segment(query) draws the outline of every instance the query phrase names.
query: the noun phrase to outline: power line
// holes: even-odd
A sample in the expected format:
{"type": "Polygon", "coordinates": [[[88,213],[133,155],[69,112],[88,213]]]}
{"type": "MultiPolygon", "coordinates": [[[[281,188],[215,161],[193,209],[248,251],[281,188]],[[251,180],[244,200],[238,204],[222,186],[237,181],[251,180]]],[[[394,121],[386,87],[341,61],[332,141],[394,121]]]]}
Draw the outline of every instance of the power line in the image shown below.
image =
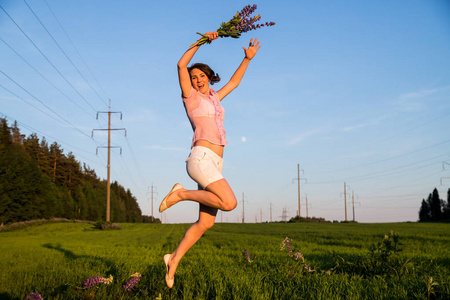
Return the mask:
{"type": "Polygon", "coordinates": [[[63,92],[54,84],[48,79],[40,72],[33,66],[24,58],[14,49],[4,40],[0,37],[0,40],[8,47],[20,58],[29,66],[39,75],[57,90],[70,101],[86,113],[90,115],[90,113],[68,96],[63,92]]]}
{"type": "MultiPolygon", "coordinates": [[[[24,91],[40,103],[56,115],[63,120],[73,128],[81,133],[86,136],[89,137],[88,135],[72,124],[66,119],[57,113],[52,109],[32,94],[13,79],[2,71],[0,69],[0,73],[2,73],[2,74],[13,82],[24,91]]],[[[3,86],[2,87],[7,90],[11,93],[13,94],[12,92],[3,86]]],[[[30,103],[19,97],[21,99],[30,104],[30,103]]]]}
{"type": "MultiPolygon", "coordinates": [[[[64,33],[66,37],[69,41],[76,52],[87,69],[93,78],[96,83],[107,97],[108,98],[109,98],[106,92],[98,81],[93,73],[87,64],[75,45],[72,41],[64,28],[55,14],[49,5],[46,0],[44,0],[44,1],[48,8],[51,13],[52,14],[64,33]]],[[[98,95],[102,101],[104,101],[103,98],[102,98],[98,95]]],[[[107,103],[105,102],[104,102],[105,104],[107,103]]]]}
{"type": "Polygon", "coordinates": [[[405,153],[394,156],[376,161],[374,161],[356,166],[343,169],[335,170],[321,172],[311,173],[314,174],[321,174],[325,173],[338,172],[351,170],[368,166],[385,162],[399,158],[405,156],[417,153],[418,152],[442,145],[450,142],[450,138],[449,140],[445,140],[441,142],[434,144],[421,148],[405,153]]]}
{"type": "MultiPolygon", "coordinates": [[[[68,143],[54,137],[48,134],[34,128],[20,121],[15,118],[8,115],[4,113],[0,112],[0,114],[8,119],[16,121],[22,127],[27,129],[31,132],[38,133],[44,138],[47,137],[62,144],[62,145],[66,145],[74,149],[77,149],[88,154],[92,154],[92,153],[85,150],[72,145],[68,143]]],[[[85,158],[84,159],[93,163],[100,163],[103,165],[99,158],[99,162],[94,162],[89,158],[82,156],[78,152],[77,157],[85,158]]]]}
{"type": "Polygon", "coordinates": [[[386,176],[393,175],[399,173],[410,171],[413,169],[415,170],[426,167],[437,164],[435,162],[425,165],[408,169],[404,169],[404,168],[411,167],[418,164],[425,162],[435,160],[446,156],[449,154],[444,154],[430,158],[418,161],[404,165],[394,168],[388,169],[382,171],[370,173],[364,175],[356,176],[349,178],[351,180],[365,180],[375,178],[373,177],[386,176]],[[405,170],[400,170],[403,169],[405,170]]]}
{"type": "Polygon", "coordinates": [[[56,141],[58,141],[62,144],[66,144],[66,145],[71,147],[72,148],[77,149],[86,153],[90,154],[91,153],[87,151],[60,140],[34,128],[26,124],[21,121],[17,120],[17,119],[7,115],[7,114],[0,112],[0,114],[9,119],[17,121],[17,122],[20,126],[25,128],[32,132],[40,133],[41,135],[45,137],[46,136],[51,138],[56,141]]]}
{"type": "Polygon", "coordinates": [[[76,70],[78,73],[84,80],[95,93],[104,104],[108,104],[100,96],[98,93],[85,77],[76,66],[70,58],[62,48],[40,19],[29,5],[26,0],[24,0],[25,3],[35,17],[42,26],[64,55],[76,70]]]}
{"type": "Polygon", "coordinates": [[[96,110],[80,93],[70,82],[58,69],[51,61],[40,49],[31,39],[22,29],[6,11],[0,4],[0,7],[5,13],[9,18],[30,42],[39,52],[55,70],[66,82],[90,107],[94,110],[96,110]]]}
{"type": "MultiPolygon", "coordinates": [[[[131,154],[132,159],[135,167],[138,172],[140,180],[141,180],[141,186],[144,186],[144,182],[142,181],[144,177],[142,174],[143,174],[140,168],[138,163],[137,162],[136,157],[134,153],[133,149],[128,139],[130,138],[126,136],[125,139],[126,141],[131,154]]],[[[139,194],[140,192],[142,197],[142,191],[138,188],[139,194]]],[[[135,182],[136,187],[138,187],[135,182]]],[[[123,122],[122,123],[123,125],[123,122]]]]}
{"type": "MultiPolygon", "coordinates": [[[[417,167],[407,169],[405,168],[410,167],[424,162],[431,161],[444,157],[448,156],[448,153],[436,156],[433,157],[399,166],[394,168],[386,169],[377,172],[373,172],[348,178],[349,180],[356,181],[372,179],[378,177],[394,175],[396,174],[424,168],[435,164],[438,162],[435,162],[417,167]]],[[[337,183],[342,181],[336,178],[336,180],[322,181],[308,181],[309,184],[324,184],[337,183]]],[[[432,147],[446,143],[450,141],[445,141],[441,143],[430,146],[432,147]]]]}
{"type": "Polygon", "coordinates": [[[29,102],[23,98],[19,96],[4,86],[0,84],[0,88],[1,87],[10,93],[14,96],[35,108],[45,114],[51,118],[64,125],[65,125],[64,123],[48,113],[40,108],[29,102]]]}

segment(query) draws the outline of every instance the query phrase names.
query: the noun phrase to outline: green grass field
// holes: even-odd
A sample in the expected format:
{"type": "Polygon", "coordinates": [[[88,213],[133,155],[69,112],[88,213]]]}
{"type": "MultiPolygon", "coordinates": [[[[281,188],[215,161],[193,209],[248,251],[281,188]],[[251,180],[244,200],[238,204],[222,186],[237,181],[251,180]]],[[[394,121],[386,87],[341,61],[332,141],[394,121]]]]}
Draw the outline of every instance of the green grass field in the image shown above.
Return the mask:
{"type": "Polygon", "coordinates": [[[190,224],[120,224],[121,230],[98,230],[88,223],[44,223],[0,233],[0,299],[23,299],[32,292],[37,292],[45,299],[450,299],[450,224],[419,224],[413,223],[391,224],[337,224],[333,223],[315,224],[305,223],[289,224],[217,224],[188,252],[179,265],[173,289],[167,289],[164,280],[165,269],[162,256],[173,251],[190,224]],[[384,236],[390,235],[391,230],[398,234],[404,249],[399,252],[383,249],[384,236]],[[82,289],[83,283],[87,278],[99,276],[106,277],[112,275],[114,279],[110,285],[101,284],[89,289],[82,289]],[[297,260],[279,247],[286,236],[292,238],[293,253],[300,252],[306,260],[297,260]],[[132,291],[124,291],[123,285],[137,272],[143,275],[132,291]],[[369,247],[375,243],[379,243],[378,251],[371,257],[369,247]],[[244,249],[248,251],[251,261],[246,260],[244,249]]]}

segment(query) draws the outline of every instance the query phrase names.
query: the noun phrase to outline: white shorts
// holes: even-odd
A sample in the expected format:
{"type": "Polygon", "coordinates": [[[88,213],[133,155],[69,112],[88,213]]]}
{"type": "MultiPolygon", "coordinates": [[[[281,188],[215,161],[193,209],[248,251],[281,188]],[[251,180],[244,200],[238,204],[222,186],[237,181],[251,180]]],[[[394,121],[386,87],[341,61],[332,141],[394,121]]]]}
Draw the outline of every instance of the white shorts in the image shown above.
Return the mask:
{"type": "Polygon", "coordinates": [[[223,168],[223,159],[213,151],[207,147],[199,146],[194,146],[191,150],[190,156],[186,159],[186,167],[188,175],[195,181],[204,189],[209,184],[224,178],[222,174],[223,168]]]}

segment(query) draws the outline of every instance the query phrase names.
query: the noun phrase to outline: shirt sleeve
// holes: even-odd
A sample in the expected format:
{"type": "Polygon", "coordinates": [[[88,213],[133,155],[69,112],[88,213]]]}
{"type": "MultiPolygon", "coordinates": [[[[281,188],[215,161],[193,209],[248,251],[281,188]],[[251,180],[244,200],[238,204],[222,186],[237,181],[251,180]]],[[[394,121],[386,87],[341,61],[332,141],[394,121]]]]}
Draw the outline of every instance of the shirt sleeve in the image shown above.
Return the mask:
{"type": "Polygon", "coordinates": [[[191,87],[191,90],[188,96],[186,97],[185,98],[181,92],[181,96],[184,103],[185,102],[190,99],[193,93],[194,89],[194,88],[191,87]]]}

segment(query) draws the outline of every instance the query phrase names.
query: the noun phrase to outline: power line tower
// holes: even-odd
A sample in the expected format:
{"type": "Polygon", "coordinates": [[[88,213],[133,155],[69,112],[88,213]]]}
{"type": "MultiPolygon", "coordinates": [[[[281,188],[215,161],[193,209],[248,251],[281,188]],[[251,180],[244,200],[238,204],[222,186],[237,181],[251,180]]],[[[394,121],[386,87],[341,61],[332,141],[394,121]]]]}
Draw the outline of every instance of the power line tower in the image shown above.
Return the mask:
{"type": "Polygon", "coordinates": [[[272,223],[272,203],[270,203],[270,223],[272,223]]]}
{"type": "Polygon", "coordinates": [[[307,181],[307,179],[305,178],[300,178],[300,174],[301,172],[304,173],[304,172],[305,171],[300,169],[300,165],[299,164],[297,165],[298,177],[293,179],[293,181],[297,180],[298,182],[298,216],[300,219],[301,213],[301,199],[300,185],[300,181],[303,180],[307,181]]]}
{"type": "Polygon", "coordinates": [[[287,223],[287,210],[286,206],[283,208],[282,215],[281,217],[283,222],[287,223]]]}
{"type": "Polygon", "coordinates": [[[120,112],[112,112],[111,109],[111,100],[109,100],[109,107],[108,111],[101,111],[97,112],[97,120],[100,113],[107,113],[108,115],[108,129],[93,129],[92,132],[92,136],[93,138],[94,131],[108,131],[108,146],[106,147],[97,147],[97,155],[98,153],[98,148],[107,148],[108,150],[107,165],[107,194],[106,217],[106,221],[109,222],[110,220],[110,149],[113,148],[120,148],[122,153],[122,148],[119,146],[111,146],[111,131],[114,130],[124,130],[125,132],[125,137],[126,135],[126,129],[124,128],[111,128],[111,114],[116,113],[120,113],[120,119],[122,119],[122,113],[120,112]]]}
{"type": "Polygon", "coordinates": [[[243,192],[242,194],[242,198],[243,210],[242,219],[242,223],[245,223],[245,208],[244,204],[245,200],[244,201],[245,197],[243,192]]]}
{"type": "MultiPolygon", "coordinates": [[[[445,171],[445,165],[450,165],[450,163],[443,161],[442,163],[443,171],[445,171]]],[[[441,177],[440,180],[440,184],[442,185],[443,178],[444,179],[450,179],[450,177],[441,177]]]]}
{"type": "Polygon", "coordinates": [[[360,205],[360,202],[355,202],[354,199],[354,192],[352,189],[352,200],[353,216],[353,222],[355,222],[356,221],[355,216],[355,203],[359,205],[360,205]]]}
{"type": "Polygon", "coordinates": [[[306,193],[306,217],[308,220],[308,198],[306,193]]]}
{"type": "Polygon", "coordinates": [[[148,186],[149,191],[146,193],[151,195],[151,220],[153,224],[154,220],[153,205],[153,194],[156,193],[157,195],[157,192],[154,192],[154,188],[157,188],[155,187],[154,186],[152,182],[152,184],[149,188],[148,186]]]}
{"type": "Polygon", "coordinates": [[[346,186],[346,182],[344,182],[344,192],[340,195],[344,194],[345,210],[345,219],[346,223],[348,221],[347,214],[347,188],[349,188],[349,186],[346,186]]]}

